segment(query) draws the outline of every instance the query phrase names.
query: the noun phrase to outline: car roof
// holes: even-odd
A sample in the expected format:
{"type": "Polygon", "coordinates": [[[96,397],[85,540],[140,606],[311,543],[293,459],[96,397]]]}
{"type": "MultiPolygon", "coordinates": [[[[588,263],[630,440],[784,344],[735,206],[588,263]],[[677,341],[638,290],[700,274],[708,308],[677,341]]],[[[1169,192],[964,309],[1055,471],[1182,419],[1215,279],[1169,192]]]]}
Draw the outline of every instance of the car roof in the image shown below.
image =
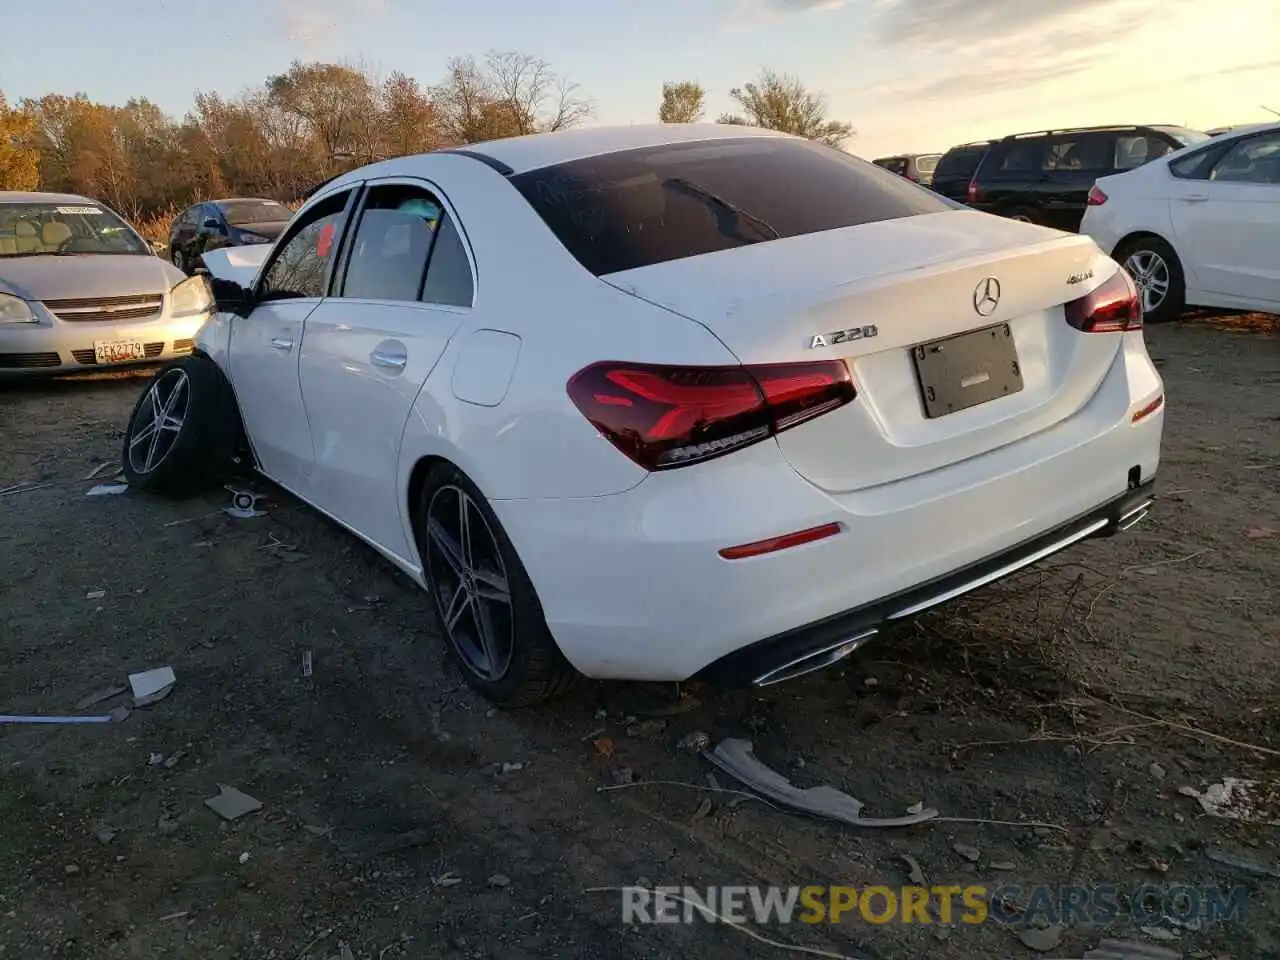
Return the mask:
{"type": "Polygon", "coordinates": [[[98,204],[98,201],[78,195],[48,192],[20,191],[0,191],[0,203],[59,203],[98,204]]]}
{"type": "Polygon", "coordinates": [[[450,154],[472,157],[508,176],[567,162],[621,151],[673,144],[759,137],[770,138],[800,139],[780,132],[742,125],[710,124],[637,124],[624,126],[606,126],[567,130],[486,141],[409,156],[391,158],[341,173],[312,187],[306,194],[313,197],[326,188],[343,186],[352,181],[380,175],[393,176],[413,171],[416,160],[450,154]]]}
{"type": "MultiPolygon", "coordinates": [[[[468,145],[465,152],[485,157],[506,167],[515,174],[580,159],[633,149],[661,146],[678,143],[751,137],[767,137],[784,138],[791,135],[744,125],[712,124],[636,124],[623,126],[599,126],[508,138],[468,145]]],[[[462,147],[453,152],[464,152],[462,147]]]]}
{"type": "Polygon", "coordinates": [[[204,203],[217,205],[229,203],[268,203],[278,205],[283,205],[278,201],[270,198],[258,197],[232,197],[202,201],[204,203]]]}

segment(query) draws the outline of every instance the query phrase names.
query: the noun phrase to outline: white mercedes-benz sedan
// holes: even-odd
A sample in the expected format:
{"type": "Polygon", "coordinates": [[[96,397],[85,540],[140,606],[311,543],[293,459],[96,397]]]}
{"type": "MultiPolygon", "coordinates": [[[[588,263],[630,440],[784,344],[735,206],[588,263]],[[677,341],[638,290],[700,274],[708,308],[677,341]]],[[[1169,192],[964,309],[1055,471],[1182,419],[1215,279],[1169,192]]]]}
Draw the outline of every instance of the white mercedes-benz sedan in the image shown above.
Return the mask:
{"type": "Polygon", "coordinates": [[[1141,308],[1131,279],[1089,239],[967,210],[874,165],[804,139],[736,126],[669,125],[590,129],[518,138],[378,162],[320,186],[273,245],[206,254],[218,311],[197,336],[197,354],[161,369],[137,401],[122,447],[132,485],[176,495],[216,479],[239,449],[261,473],[361,537],[431,592],[448,648],[472,685],[498,704],[531,703],[561,690],[574,677],[774,683],[841,660],[884,627],[1085,540],[1127,529],[1147,514],[1161,450],[1163,386],[1144,345],[1141,308]]]}
{"type": "Polygon", "coordinates": [[[1213,139],[1176,152],[1122,174],[1099,179],[1091,190],[1081,230],[1124,265],[1138,286],[1149,323],[1174,319],[1188,306],[1280,313],[1280,122],[1233,129],[1213,139]]]}

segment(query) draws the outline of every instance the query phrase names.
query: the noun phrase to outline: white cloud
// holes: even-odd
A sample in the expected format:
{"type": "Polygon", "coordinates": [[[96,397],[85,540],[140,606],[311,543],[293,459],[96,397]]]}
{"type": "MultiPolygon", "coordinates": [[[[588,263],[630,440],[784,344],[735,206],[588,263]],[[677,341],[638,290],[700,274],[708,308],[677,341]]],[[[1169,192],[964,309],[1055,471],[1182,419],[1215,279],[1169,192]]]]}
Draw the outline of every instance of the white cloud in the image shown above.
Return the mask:
{"type": "Polygon", "coordinates": [[[372,16],[379,16],[385,12],[387,0],[272,0],[275,20],[288,41],[312,50],[329,38],[342,26],[372,16]]]}

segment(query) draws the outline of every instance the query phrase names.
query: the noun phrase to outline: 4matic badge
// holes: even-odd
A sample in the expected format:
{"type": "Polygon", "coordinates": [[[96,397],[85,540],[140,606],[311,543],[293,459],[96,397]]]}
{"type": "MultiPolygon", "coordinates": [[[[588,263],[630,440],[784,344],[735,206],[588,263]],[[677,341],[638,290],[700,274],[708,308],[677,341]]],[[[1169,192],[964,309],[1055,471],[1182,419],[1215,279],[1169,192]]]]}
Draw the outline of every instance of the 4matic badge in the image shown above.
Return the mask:
{"type": "Polygon", "coordinates": [[[874,325],[868,325],[822,334],[817,334],[812,336],[808,344],[808,348],[826,347],[878,336],[878,327],[874,325]]]}

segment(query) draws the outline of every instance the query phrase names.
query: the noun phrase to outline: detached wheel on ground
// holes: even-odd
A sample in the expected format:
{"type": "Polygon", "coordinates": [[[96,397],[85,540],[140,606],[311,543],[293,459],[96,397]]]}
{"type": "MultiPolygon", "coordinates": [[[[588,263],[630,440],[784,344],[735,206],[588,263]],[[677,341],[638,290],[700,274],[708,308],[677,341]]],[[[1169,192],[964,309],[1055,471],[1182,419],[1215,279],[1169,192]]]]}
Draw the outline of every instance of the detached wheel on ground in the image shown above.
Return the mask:
{"type": "Polygon", "coordinates": [[[172,361],[158,370],[136,403],[126,428],[122,452],[123,469],[130,484],[146,491],[174,497],[186,496],[219,482],[232,461],[239,432],[239,419],[232,389],[216,364],[204,356],[194,355],[172,361]]]}
{"type": "Polygon", "coordinates": [[[443,463],[431,469],[420,492],[415,519],[415,534],[440,626],[449,652],[470,685],[493,703],[506,707],[526,706],[549,699],[566,691],[579,676],[561,653],[549,631],[536,592],[514,548],[490,506],[472,482],[451,464],[443,463]]]}
{"type": "Polygon", "coordinates": [[[1185,277],[1181,263],[1172,247],[1166,241],[1154,236],[1145,236],[1121,243],[1113,255],[1134,281],[1142,301],[1145,323],[1161,323],[1176,319],[1185,311],[1185,277]]]}

